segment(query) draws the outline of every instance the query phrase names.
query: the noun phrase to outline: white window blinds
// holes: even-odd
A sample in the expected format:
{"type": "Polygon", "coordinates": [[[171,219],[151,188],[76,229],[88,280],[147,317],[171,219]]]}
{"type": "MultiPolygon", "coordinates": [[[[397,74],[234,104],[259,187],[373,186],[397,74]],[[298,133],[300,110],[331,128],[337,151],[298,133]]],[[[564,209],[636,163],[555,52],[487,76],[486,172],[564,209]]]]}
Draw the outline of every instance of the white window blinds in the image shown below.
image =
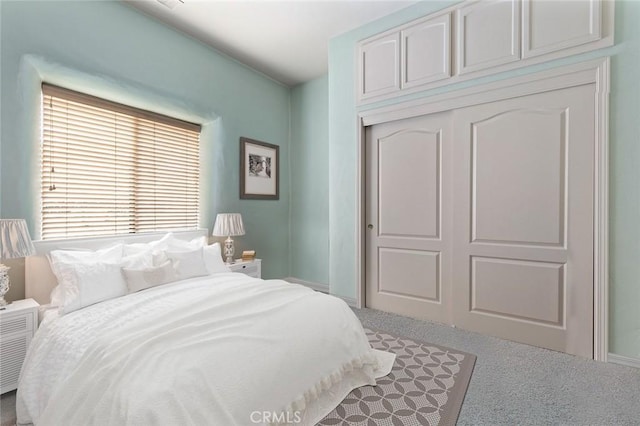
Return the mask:
{"type": "Polygon", "coordinates": [[[174,229],[194,229],[198,227],[199,207],[199,142],[200,126],[43,83],[43,117],[41,191],[42,224],[41,235],[43,239],[50,239],[135,233],[174,229]]]}

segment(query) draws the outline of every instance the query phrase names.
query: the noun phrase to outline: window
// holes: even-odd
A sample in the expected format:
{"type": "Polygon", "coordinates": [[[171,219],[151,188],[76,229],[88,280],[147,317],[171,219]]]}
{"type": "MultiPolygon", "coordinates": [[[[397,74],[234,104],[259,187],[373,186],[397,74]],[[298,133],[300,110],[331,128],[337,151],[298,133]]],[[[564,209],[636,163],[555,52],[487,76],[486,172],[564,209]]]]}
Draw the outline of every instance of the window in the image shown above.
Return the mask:
{"type": "Polygon", "coordinates": [[[199,142],[200,126],[157,114],[133,108],[43,83],[43,118],[41,186],[42,239],[49,239],[136,233],[174,229],[194,229],[198,227],[199,207],[199,142]]]}

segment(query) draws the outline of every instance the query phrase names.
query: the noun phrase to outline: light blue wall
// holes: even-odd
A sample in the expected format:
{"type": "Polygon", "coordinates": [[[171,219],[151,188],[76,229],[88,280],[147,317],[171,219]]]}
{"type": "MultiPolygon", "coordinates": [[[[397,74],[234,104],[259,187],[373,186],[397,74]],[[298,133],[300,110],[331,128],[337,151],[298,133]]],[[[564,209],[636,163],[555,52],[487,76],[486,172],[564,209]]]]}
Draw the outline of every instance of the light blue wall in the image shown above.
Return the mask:
{"type": "MultiPolygon", "coordinates": [[[[1,100],[2,96],[2,87],[1,83],[2,79],[2,66],[1,49],[0,52],[0,125],[2,124],[1,120],[2,114],[2,104],[1,100]]],[[[2,1],[0,1],[0,50],[1,48],[1,42],[2,26],[3,28],[2,21],[2,9],[3,11],[2,1]]],[[[0,217],[2,217],[2,185],[0,180],[0,217]]],[[[2,175],[1,173],[2,167],[2,150],[0,144],[0,179],[2,175]]],[[[1,128],[0,130],[0,139],[1,137],[1,128]]],[[[1,138],[0,143],[1,145],[1,138]]]]}
{"type": "Polygon", "coordinates": [[[614,55],[612,60],[610,110],[610,304],[610,352],[640,359],[640,92],[640,2],[630,1],[617,1],[616,6],[616,41],[618,54],[614,55]]]}
{"type": "Polygon", "coordinates": [[[356,297],[356,243],[355,239],[356,183],[356,116],[358,111],[388,105],[397,102],[424,97],[469,86],[538,71],[606,55],[612,55],[612,91],[610,99],[610,148],[611,152],[610,199],[610,351],[621,355],[640,358],[640,171],[640,78],[640,2],[616,1],[616,46],[598,51],[510,72],[419,93],[358,108],[355,104],[355,52],[357,41],[458,2],[428,2],[419,3],[399,12],[332,39],[329,46],[329,61],[330,221],[330,285],[332,293],[351,298],[356,297]]]}
{"type": "Polygon", "coordinates": [[[203,147],[202,226],[211,229],[217,212],[242,212],[248,235],[236,239],[237,249],[254,248],[264,260],[263,270],[265,277],[284,277],[289,275],[289,112],[290,90],[199,43],[155,21],[120,2],[110,1],[43,1],[3,2],[0,19],[1,42],[0,67],[1,114],[0,118],[1,170],[1,217],[27,217],[32,234],[39,234],[37,194],[38,188],[39,125],[38,86],[42,78],[95,94],[110,94],[141,107],[161,112],[176,111],[182,118],[193,119],[205,124],[201,140],[203,147]],[[280,145],[280,201],[239,200],[239,136],[244,136],[280,145]]]}
{"type": "Polygon", "coordinates": [[[328,75],[319,78],[293,88],[291,96],[291,236],[291,276],[306,281],[322,284],[329,284],[329,158],[328,117],[328,75]]]}

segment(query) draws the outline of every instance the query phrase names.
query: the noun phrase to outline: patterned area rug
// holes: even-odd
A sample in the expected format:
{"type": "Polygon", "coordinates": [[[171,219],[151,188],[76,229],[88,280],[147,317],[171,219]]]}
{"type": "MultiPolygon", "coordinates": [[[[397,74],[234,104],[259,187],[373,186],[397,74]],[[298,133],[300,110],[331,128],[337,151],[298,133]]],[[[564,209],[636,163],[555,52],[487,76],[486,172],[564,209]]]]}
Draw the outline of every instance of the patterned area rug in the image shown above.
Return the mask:
{"type": "Polygon", "coordinates": [[[475,355],[440,346],[365,328],[366,333],[373,348],[392,352],[397,355],[391,374],[377,380],[377,386],[366,386],[353,390],[337,408],[326,416],[318,425],[381,426],[445,425],[455,425],[462,405],[476,359],[475,355]]]}

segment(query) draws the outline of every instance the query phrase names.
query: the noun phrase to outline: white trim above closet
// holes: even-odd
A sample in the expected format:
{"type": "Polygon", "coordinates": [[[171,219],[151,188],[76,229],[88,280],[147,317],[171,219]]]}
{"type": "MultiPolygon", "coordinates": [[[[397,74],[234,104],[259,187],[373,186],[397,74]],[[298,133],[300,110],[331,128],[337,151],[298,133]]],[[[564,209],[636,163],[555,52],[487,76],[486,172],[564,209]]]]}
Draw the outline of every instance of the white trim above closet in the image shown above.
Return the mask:
{"type": "Polygon", "coordinates": [[[611,46],[614,44],[614,0],[557,1],[537,0],[469,0],[360,41],[357,50],[356,100],[359,105],[387,99],[515,69],[611,46]]]}

